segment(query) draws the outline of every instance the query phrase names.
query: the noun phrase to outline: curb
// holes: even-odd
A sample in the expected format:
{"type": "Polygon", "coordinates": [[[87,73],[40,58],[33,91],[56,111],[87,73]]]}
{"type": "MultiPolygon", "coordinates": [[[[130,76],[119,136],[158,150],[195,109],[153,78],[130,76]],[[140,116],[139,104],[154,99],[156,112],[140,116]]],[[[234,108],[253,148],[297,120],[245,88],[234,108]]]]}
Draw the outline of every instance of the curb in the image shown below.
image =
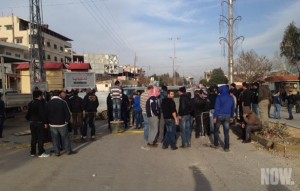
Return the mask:
{"type": "MultiPolygon", "coordinates": [[[[284,144],[276,142],[275,142],[260,135],[253,133],[251,133],[250,138],[251,136],[251,140],[256,141],[267,149],[270,149],[275,151],[284,153],[285,152],[285,148],[284,144]]],[[[287,144],[286,147],[286,153],[284,154],[288,154],[299,155],[300,153],[300,144],[298,143],[295,145],[291,145],[287,144]]],[[[237,123],[236,125],[232,127],[233,132],[237,134],[237,135],[241,135],[241,128],[237,123]]]]}

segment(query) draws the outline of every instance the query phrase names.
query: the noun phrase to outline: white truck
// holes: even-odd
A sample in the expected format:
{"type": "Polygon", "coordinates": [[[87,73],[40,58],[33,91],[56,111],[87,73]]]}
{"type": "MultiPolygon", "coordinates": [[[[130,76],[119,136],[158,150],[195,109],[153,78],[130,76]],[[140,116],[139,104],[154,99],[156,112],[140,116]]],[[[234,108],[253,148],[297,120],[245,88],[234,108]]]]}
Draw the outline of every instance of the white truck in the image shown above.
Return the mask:
{"type": "MultiPolygon", "coordinates": [[[[28,107],[28,103],[32,100],[32,94],[21,94],[16,91],[11,90],[7,90],[5,93],[5,95],[2,95],[2,100],[3,100],[5,105],[6,115],[9,116],[14,115],[14,113],[22,111],[27,111],[28,107]]],[[[0,91],[2,94],[1,90],[0,91]]]]}

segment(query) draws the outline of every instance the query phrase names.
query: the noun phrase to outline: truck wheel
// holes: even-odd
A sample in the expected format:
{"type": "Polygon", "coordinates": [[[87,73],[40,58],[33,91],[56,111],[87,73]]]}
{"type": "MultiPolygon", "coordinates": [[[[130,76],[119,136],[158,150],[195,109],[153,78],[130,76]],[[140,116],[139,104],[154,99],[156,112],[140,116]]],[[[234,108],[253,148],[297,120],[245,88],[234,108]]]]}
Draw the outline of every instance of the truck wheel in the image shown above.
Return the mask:
{"type": "Polygon", "coordinates": [[[103,111],[102,110],[101,116],[102,114],[102,119],[107,120],[108,118],[108,114],[107,110],[103,111]]]}

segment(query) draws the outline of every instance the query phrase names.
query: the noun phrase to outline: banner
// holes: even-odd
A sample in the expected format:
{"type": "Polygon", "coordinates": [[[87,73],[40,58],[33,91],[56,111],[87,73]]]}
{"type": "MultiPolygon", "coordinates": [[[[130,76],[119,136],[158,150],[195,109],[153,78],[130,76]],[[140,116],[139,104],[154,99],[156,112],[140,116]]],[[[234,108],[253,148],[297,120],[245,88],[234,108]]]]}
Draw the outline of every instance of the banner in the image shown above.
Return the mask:
{"type": "Polygon", "coordinates": [[[65,72],[65,88],[68,89],[80,89],[93,88],[97,87],[95,85],[95,73],[93,72],[65,72]]]}

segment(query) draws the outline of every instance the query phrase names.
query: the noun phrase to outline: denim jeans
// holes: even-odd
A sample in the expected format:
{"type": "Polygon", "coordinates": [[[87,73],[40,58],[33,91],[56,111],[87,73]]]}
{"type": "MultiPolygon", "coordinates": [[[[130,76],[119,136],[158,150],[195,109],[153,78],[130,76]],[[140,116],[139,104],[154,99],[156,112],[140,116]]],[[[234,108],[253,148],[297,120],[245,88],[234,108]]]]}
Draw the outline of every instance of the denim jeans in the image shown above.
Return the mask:
{"type": "Polygon", "coordinates": [[[215,146],[219,146],[219,129],[221,124],[223,125],[224,137],[224,149],[229,149],[229,131],[230,117],[228,116],[218,116],[217,119],[216,126],[215,124],[214,137],[214,144],[215,146]]]}
{"type": "Polygon", "coordinates": [[[70,138],[69,135],[67,127],[67,123],[65,126],[61,127],[51,127],[50,125],[50,129],[53,145],[56,155],[60,153],[60,137],[61,137],[65,151],[70,152],[72,151],[70,138]]]}
{"type": "Polygon", "coordinates": [[[173,119],[164,119],[166,127],[166,133],[165,137],[163,141],[163,146],[167,148],[167,146],[168,148],[170,144],[171,146],[171,148],[176,148],[176,129],[175,120],[173,119]]]}
{"type": "Polygon", "coordinates": [[[201,114],[196,116],[195,117],[195,134],[196,138],[200,136],[204,136],[204,130],[202,126],[202,121],[201,114]]]}
{"type": "Polygon", "coordinates": [[[189,115],[186,115],[182,116],[182,117],[180,121],[180,129],[181,133],[182,145],[183,147],[187,147],[191,146],[191,116],[189,115]]]}
{"type": "Polygon", "coordinates": [[[275,119],[280,119],[281,117],[280,113],[281,111],[281,105],[279,104],[274,104],[274,114],[273,114],[275,119]]]}
{"type": "Polygon", "coordinates": [[[142,117],[143,119],[142,115],[142,111],[137,111],[133,112],[135,113],[136,128],[142,128],[142,117]]]}
{"type": "Polygon", "coordinates": [[[211,134],[214,133],[214,127],[215,125],[213,121],[214,109],[212,109],[208,112],[211,112],[209,113],[210,123],[210,132],[211,134]]]}
{"type": "Polygon", "coordinates": [[[292,108],[293,108],[293,104],[288,104],[288,107],[289,119],[293,119],[292,108]]]}
{"type": "Polygon", "coordinates": [[[259,105],[257,104],[252,104],[252,110],[257,116],[257,117],[261,116],[259,114],[259,105]]]}
{"type": "Polygon", "coordinates": [[[120,120],[121,118],[121,99],[112,99],[113,105],[113,119],[116,120],[120,120]]]}
{"type": "Polygon", "coordinates": [[[83,128],[81,134],[82,132],[82,136],[85,136],[83,137],[87,136],[87,127],[89,126],[91,129],[91,136],[95,136],[95,117],[96,113],[92,112],[87,112],[85,115],[83,128]]]}
{"type": "Polygon", "coordinates": [[[146,142],[149,142],[149,132],[150,126],[147,115],[146,113],[142,113],[143,118],[144,122],[144,138],[146,142]]]}

